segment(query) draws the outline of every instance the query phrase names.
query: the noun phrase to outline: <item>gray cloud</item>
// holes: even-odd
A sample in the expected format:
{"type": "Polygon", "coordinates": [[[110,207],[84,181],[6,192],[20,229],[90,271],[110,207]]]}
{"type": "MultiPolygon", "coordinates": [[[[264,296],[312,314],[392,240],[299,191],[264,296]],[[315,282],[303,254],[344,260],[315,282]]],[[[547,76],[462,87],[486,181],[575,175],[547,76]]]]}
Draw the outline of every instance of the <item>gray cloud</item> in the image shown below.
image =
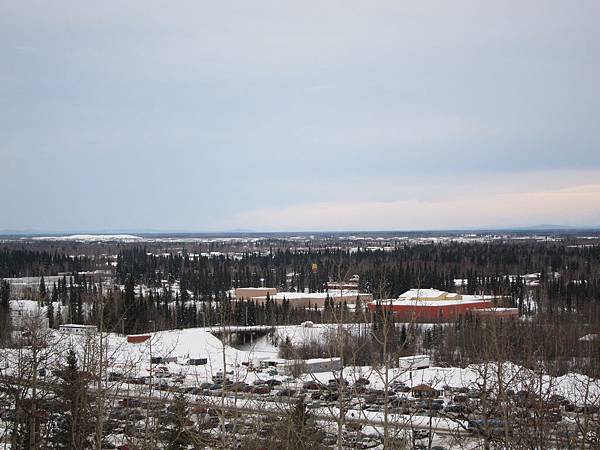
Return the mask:
{"type": "MultiPolygon", "coordinates": [[[[94,5],[64,0],[56,2],[6,2],[0,5],[0,190],[1,228],[99,229],[136,228],[220,229],[267,225],[247,223],[259,211],[330,202],[345,203],[359,197],[364,204],[460,198],[490,180],[496,200],[515,193],[510,184],[517,176],[520,192],[536,192],[540,182],[548,192],[555,192],[544,180],[560,180],[560,188],[581,185],[583,179],[597,184],[600,158],[597,118],[600,112],[600,45],[597,24],[600,14],[599,2],[510,1],[492,4],[473,1],[445,2],[247,2],[103,2],[94,5]]],[[[592,219],[584,210],[570,219],[582,223],[592,219]]],[[[361,226],[379,228],[375,219],[366,219],[361,226]]],[[[315,216],[312,229],[324,226],[315,216]]],[[[558,215],[547,221],[564,222],[558,215]]],[[[557,213],[549,200],[546,209],[557,213]]]]}

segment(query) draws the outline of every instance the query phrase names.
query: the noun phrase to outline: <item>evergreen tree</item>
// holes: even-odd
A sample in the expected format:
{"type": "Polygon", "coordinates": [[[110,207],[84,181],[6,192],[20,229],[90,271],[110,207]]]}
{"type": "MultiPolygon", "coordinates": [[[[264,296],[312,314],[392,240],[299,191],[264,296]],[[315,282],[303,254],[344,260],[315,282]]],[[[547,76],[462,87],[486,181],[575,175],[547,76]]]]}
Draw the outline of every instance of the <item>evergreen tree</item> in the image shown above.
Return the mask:
{"type": "Polygon", "coordinates": [[[4,280],[0,280],[0,305],[4,306],[8,308],[11,290],[9,282],[4,280]]]}
{"type": "Polygon", "coordinates": [[[47,312],[48,324],[50,328],[54,328],[54,310],[53,303],[52,301],[48,304],[47,308],[47,312]]]}
{"type": "Polygon", "coordinates": [[[79,288],[77,289],[76,290],[76,323],[81,324],[85,323],[84,322],[84,313],[83,306],[81,289],[79,288]]]}
{"type": "Polygon", "coordinates": [[[59,284],[60,298],[62,306],[67,306],[68,295],[67,294],[67,287],[66,276],[63,276],[62,280],[63,281],[59,280],[59,284]]]}
{"type": "Polygon", "coordinates": [[[47,300],[47,294],[44,277],[43,274],[40,279],[40,282],[38,292],[38,297],[41,304],[43,306],[47,300]]]}
{"type": "Polygon", "coordinates": [[[75,351],[71,348],[66,355],[65,367],[60,374],[60,382],[58,388],[59,397],[63,404],[63,408],[66,413],[59,422],[51,440],[60,448],[70,450],[84,450],[93,448],[94,424],[92,407],[87,390],[88,386],[88,377],[79,370],[75,351]]]}
{"type": "Polygon", "coordinates": [[[9,336],[10,320],[10,308],[9,304],[10,294],[10,285],[7,281],[0,279],[0,341],[8,340],[9,336]]]}
{"type": "Polygon", "coordinates": [[[124,300],[127,305],[133,305],[133,304],[135,300],[135,283],[134,278],[131,274],[129,275],[128,275],[125,283],[124,296],[124,300]]]}

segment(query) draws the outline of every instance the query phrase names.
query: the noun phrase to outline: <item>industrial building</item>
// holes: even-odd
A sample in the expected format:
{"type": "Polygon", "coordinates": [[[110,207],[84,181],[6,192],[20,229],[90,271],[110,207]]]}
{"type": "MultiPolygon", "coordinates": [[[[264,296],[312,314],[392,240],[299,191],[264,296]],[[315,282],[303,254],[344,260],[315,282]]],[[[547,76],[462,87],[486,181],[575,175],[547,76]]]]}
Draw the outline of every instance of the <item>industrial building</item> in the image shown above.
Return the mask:
{"type": "MultiPolygon", "coordinates": [[[[397,320],[408,322],[445,322],[452,321],[476,309],[488,309],[493,307],[496,297],[483,295],[465,295],[433,289],[412,289],[400,295],[397,299],[383,300],[378,303],[383,310],[392,311],[397,320]]],[[[369,310],[374,312],[378,306],[376,302],[370,302],[368,306],[369,310]]]]}
{"type": "Polygon", "coordinates": [[[279,372],[288,375],[292,374],[296,370],[302,373],[316,373],[336,371],[341,370],[341,358],[337,357],[330,358],[319,358],[300,360],[289,360],[278,358],[266,359],[261,361],[260,364],[261,369],[275,368],[279,372]]]}
{"type": "Polygon", "coordinates": [[[151,334],[138,334],[136,335],[128,335],[127,338],[127,342],[130,343],[136,344],[145,342],[151,338],[151,334]]]}
{"type": "Polygon", "coordinates": [[[347,281],[331,281],[327,282],[327,286],[328,290],[336,289],[351,290],[359,290],[359,283],[360,279],[359,275],[354,275],[347,281]]]}
{"type": "Polygon", "coordinates": [[[93,325],[71,324],[63,324],[59,326],[59,331],[70,334],[81,335],[92,335],[97,333],[97,326],[93,325]]]}
{"type": "Polygon", "coordinates": [[[260,287],[246,287],[242,288],[235,288],[235,299],[251,299],[259,297],[266,297],[267,295],[272,296],[278,293],[276,288],[260,287]]]}
{"type": "Polygon", "coordinates": [[[289,301],[291,305],[299,307],[305,307],[312,306],[323,307],[327,298],[336,303],[340,303],[345,302],[350,305],[356,303],[358,299],[365,304],[373,300],[372,294],[366,293],[362,293],[357,290],[334,290],[327,292],[279,292],[274,288],[239,288],[235,290],[236,299],[241,300],[253,300],[260,304],[266,302],[268,296],[274,302],[280,304],[285,299],[289,301]]]}
{"type": "Polygon", "coordinates": [[[493,308],[472,309],[471,313],[473,316],[482,319],[492,319],[494,318],[498,319],[519,318],[519,308],[505,308],[495,307],[493,308]]]}
{"type": "Polygon", "coordinates": [[[428,355],[414,355],[412,356],[400,357],[398,367],[401,370],[416,370],[430,367],[430,359],[428,355]]]}

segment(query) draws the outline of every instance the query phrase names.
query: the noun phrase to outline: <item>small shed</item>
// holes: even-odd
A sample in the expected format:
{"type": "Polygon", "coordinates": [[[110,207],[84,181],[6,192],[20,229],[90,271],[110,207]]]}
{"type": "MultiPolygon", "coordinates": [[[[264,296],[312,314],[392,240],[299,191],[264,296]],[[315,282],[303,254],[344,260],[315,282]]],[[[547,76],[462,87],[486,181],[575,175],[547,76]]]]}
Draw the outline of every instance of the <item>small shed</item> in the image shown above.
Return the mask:
{"type": "Polygon", "coordinates": [[[151,338],[151,334],[139,334],[137,335],[128,335],[127,338],[127,342],[136,344],[145,342],[146,341],[151,338]]]}
{"type": "Polygon", "coordinates": [[[419,384],[421,385],[414,386],[411,390],[414,397],[421,398],[436,398],[440,395],[439,391],[430,386],[426,384],[419,384]]]}
{"type": "Polygon", "coordinates": [[[161,364],[176,363],[178,358],[174,357],[152,357],[151,360],[151,364],[161,364]]]}
{"type": "Polygon", "coordinates": [[[192,358],[188,360],[188,365],[195,365],[193,366],[206,365],[207,363],[207,358],[192,358]]]}

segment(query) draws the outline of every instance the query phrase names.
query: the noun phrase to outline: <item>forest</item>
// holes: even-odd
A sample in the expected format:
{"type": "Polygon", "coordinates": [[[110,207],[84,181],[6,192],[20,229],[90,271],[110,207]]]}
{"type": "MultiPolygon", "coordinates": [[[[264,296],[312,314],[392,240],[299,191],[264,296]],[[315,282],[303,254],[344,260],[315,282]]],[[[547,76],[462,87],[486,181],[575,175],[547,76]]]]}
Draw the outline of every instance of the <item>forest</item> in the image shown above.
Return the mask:
{"type": "MultiPolygon", "coordinates": [[[[296,249],[270,243],[229,256],[225,245],[217,255],[203,253],[195,248],[163,249],[159,252],[144,245],[122,245],[101,251],[92,245],[76,250],[82,254],[75,257],[59,249],[38,249],[14,248],[0,250],[0,273],[6,278],[22,275],[41,275],[40,285],[29,295],[46,306],[50,327],[57,327],[62,323],[99,324],[101,320],[107,330],[135,333],[160,329],[185,328],[227,323],[233,325],[276,325],[299,324],[308,320],[317,323],[369,323],[375,331],[383,313],[380,308],[371,314],[361,302],[351,309],[345,304],[326,301],[324,307],[298,308],[291,301],[275,302],[269,299],[263,303],[232,299],[232,288],[270,286],[285,292],[326,292],[328,281],[345,280],[354,275],[359,275],[361,291],[372,292],[376,302],[384,302],[411,288],[434,288],[454,292],[497,295],[499,306],[518,308],[523,320],[504,324],[501,333],[494,332],[494,339],[504,339],[503,346],[513,360],[523,363],[540,354],[552,362],[552,369],[561,372],[576,368],[587,373],[598,373],[598,346],[579,338],[600,333],[600,246],[579,245],[573,238],[546,242],[524,240],[501,242],[398,245],[390,251],[335,248],[296,249]],[[59,277],[51,285],[45,283],[43,275],[59,277]],[[114,276],[97,275],[92,271],[108,269],[114,276]],[[527,274],[536,274],[534,283],[528,282],[527,274]]],[[[425,331],[415,324],[398,324],[396,344],[406,352],[406,340],[414,339],[417,346],[435,356],[442,363],[463,365],[485,357],[486,346],[479,344],[490,338],[490,329],[469,316],[454,323],[437,325],[425,331]],[[406,326],[411,330],[407,339],[406,326]]],[[[2,308],[7,311],[11,285],[3,281],[1,290],[2,308]]],[[[311,356],[324,355],[324,349],[312,349],[311,356]]]]}

